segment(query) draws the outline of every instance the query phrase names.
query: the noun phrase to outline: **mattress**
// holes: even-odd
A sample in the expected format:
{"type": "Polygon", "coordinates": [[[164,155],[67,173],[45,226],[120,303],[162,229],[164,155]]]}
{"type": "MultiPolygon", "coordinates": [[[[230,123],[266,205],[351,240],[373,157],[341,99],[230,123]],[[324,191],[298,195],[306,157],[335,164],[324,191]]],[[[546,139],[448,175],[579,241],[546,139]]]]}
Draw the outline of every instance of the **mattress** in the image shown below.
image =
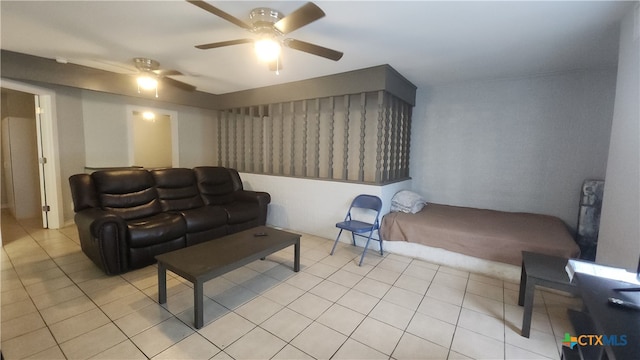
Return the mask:
{"type": "Polygon", "coordinates": [[[569,258],[579,256],[580,250],[563,221],[556,217],[538,214],[506,212],[492,210],[453,206],[429,203],[417,214],[393,212],[384,216],[381,225],[380,234],[385,241],[404,241],[431,246],[479,258],[520,266],[522,260],[521,251],[528,251],[569,258]]]}

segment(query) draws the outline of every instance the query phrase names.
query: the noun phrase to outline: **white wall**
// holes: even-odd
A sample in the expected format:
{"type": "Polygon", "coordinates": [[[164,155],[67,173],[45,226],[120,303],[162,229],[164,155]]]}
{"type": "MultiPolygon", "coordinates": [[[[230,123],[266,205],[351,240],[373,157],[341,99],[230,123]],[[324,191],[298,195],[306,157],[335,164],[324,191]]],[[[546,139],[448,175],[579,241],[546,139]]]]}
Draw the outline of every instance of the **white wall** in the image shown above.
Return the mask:
{"type": "Polygon", "coordinates": [[[245,190],[265,191],[271,194],[267,224],[310,234],[334,240],[338,233],[335,224],[343,220],[353,199],[359,194],[369,194],[379,196],[383,202],[382,215],[389,212],[391,197],[399,190],[411,188],[411,180],[396,183],[382,186],[287,177],[242,173],[240,174],[245,190]]]}
{"type": "Polygon", "coordinates": [[[217,157],[215,156],[217,149],[217,141],[216,116],[214,111],[209,110],[182,106],[175,109],[178,113],[179,120],[178,122],[179,148],[180,158],[179,163],[181,167],[191,168],[197,166],[213,166],[217,164],[217,157]]]}
{"type": "Polygon", "coordinates": [[[640,27],[640,5],[636,5],[633,11],[628,13],[622,21],[619,54],[618,78],[609,153],[598,246],[596,260],[598,262],[635,270],[638,264],[638,255],[640,251],[640,101],[640,27]]]}
{"type": "Polygon", "coordinates": [[[616,71],[611,69],[591,72],[579,71],[551,75],[445,85],[419,91],[412,124],[411,173],[414,191],[421,193],[429,202],[512,211],[524,211],[558,216],[572,228],[576,227],[580,188],[585,179],[603,179],[605,174],[615,90],[616,71]]]}
{"type": "Polygon", "coordinates": [[[59,182],[62,191],[63,207],[63,222],[67,224],[71,222],[74,216],[73,207],[68,179],[71,175],[84,172],[85,160],[85,152],[84,127],[82,113],[81,90],[67,87],[54,87],[55,92],[58,129],[59,161],[61,178],[59,182]]]}
{"type": "Polygon", "coordinates": [[[129,165],[128,133],[127,114],[120,97],[107,95],[101,93],[89,91],[82,91],[82,102],[85,144],[86,166],[91,167],[120,167],[129,165]]]}
{"type": "Polygon", "coordinates": [[[129,166],[128,132],[127,113],[128,105],[133,105],[178,112],[178,123],[179,167],[190,167],[200,165],[215,165],[214,150],[216,138],[215,127],[215,111],[175,105],[89,91],[83,91],[81,99],[85,146],[86,166],[93,167],[112,167],[129,166]]]}

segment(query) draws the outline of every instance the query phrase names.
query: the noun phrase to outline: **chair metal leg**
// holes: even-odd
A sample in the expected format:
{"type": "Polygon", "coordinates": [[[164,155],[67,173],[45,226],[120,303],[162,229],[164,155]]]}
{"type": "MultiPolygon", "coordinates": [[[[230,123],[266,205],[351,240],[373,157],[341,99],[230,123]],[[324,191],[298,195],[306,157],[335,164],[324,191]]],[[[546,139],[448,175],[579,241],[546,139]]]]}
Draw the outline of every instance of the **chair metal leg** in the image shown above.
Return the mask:
{"type": "Polygon", "coordinates": [[[352,241],[352,245],[355,246],[356,246],[355,234],[352,232],[351,231],[352,241]]]}
{"type": "Polygon", "coordinates": [[[364,248],[359,264],[360,267],[362,263],[368,247],[369,243],[371,239],[372,235],[373,232],[371,232],[368,237],[365,245],[364,248]]]}
{"type": "Polygon", "coordinates": [[[380,248],[380,252],[381,256],[385,255],[383,253],[383,240],[381,236],[380,237],[380,232],[378,228],[378,236],[380,248]]]}
{"type": "Polygon", "coordinates": [[[343,230],[344,229],[340,229],[339,233],[334,242],[332,249],[330,253],[330,255],[333,255],[337,244],[340,238],[341,234],[343,230]]]}

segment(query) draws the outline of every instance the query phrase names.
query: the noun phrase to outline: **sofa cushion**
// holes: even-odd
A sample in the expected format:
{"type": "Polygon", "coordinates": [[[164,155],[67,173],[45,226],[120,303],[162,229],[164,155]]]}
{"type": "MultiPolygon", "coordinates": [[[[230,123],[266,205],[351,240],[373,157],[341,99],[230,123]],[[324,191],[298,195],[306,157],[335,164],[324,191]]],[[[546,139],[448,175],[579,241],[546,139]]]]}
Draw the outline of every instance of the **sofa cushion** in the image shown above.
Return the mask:
{"type": "Polygon", "coordinates": [[[135,219],[128,221],[127,225],[129,232],[129,246],[135,248],[148,246],[158,244],[183,237],[186,233],[186,224],[181,215],[172,213],[160,213],[150,217],[135,219]]]}
{"type": "Polygon", "coordinates": [[[201,207],[187,210],[183,210],[179,212],[185,218],[188,233],[192,233],[199,232],[226,225],[228,216],[226,211],[222,207],[216,206],[203,206],[201,207]]]}
{"type": "Polygon", "coordinates": [[[224,209],[226,210],[229,224],[236,224],[250,221],[255,219],[259,217],[260,213],[260,208],[257,203],[243,202],[235,202],[230,204],[224,205],[224,209]]]}
{"type": "Polygon", "coordinates": [[[160,213],[162,209],[159,202],[153,178],[149,172],[145,170],[137,170],[127,169],[125,170],[108,170],[93,172],[92,176],[101,208],[112,212],[126,220],[148,217],[160,213]]]}
{"type": "Polygon", "coordinates": [[[163,211],[172,211],[193,209],[205,206],[198,190],[195,174],[191,169],[181,168],[170,168],[168,169],[160,169],[152,170],[151,173],[155,181],[157,191],[163,211]]]}
{"type": "Polygon", "coordinates": [[[234,199],[233,195],[234,189],[234,185],[232,177],[227,168],[221,167],[197,167],[193,169],[196,176],[199,191],[206,205],[220,205],[232,203],[234,199]]]}

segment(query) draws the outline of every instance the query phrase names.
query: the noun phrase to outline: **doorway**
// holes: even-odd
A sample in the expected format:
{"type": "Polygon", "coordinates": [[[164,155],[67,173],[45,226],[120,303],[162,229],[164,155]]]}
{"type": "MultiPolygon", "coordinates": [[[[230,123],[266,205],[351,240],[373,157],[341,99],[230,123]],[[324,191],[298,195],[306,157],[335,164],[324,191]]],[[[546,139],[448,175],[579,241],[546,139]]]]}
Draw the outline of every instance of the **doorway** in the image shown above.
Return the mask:
{"type": "Polygon", "coordinates": [[[129,166],[138,166],[151,169],[156,168],[179,167],[178,121],[178,112],[162,109],[135,106],[127,105],[128,123],[129,161],[129,166]]]}
{"type": "MultiPolygon", "coordinates": [[[[3,120],[3,133],[2,137],[10,140],[13,145],[25,147],[15,151],[13,159],[7,154],[3,154],[2,175],[0,179],[3,183],[2,195],[4,210],[1,215],[12,214],[8,209],[8,191],[13,191],[14,200],[29,198],[38,200],[36,218],[41,218],[41,224],[43,228],[57,229],[63,225],[62,198],[62,192],[60,186],[57,150],[57,138],[55,122],[55,93],[49,90],[2,79],[2,118],[13,118],[17,120],[3,120]],[[10,174],[6,173],[7,160],[28,169],[28,171],[20,171],[10,174]],[[28,165],[23,164],[24,160],[19,155],[25,153],[33,154],[28,156],[32,162],[28,165]],[[13,189],[9,189],[6,179],[8,175],[12,176],[13,189]],[[28,122],[27,126],[19,120],[28,122]],[[17,129],[26,128],[25,132],[17,129]],[[17,125],[12,126],[11,121],[17,125]]],[[[3,144],[3,148],[11,149],[11,145],[3,144]]],[[[26,214],[33,215],[33,210],[29,210],[26,214]]],[[[10,170],[15,170],[19,167],[12,166],[10,170]]],[[[23,217],[22,213],[17,217],[23,217]]]]}

